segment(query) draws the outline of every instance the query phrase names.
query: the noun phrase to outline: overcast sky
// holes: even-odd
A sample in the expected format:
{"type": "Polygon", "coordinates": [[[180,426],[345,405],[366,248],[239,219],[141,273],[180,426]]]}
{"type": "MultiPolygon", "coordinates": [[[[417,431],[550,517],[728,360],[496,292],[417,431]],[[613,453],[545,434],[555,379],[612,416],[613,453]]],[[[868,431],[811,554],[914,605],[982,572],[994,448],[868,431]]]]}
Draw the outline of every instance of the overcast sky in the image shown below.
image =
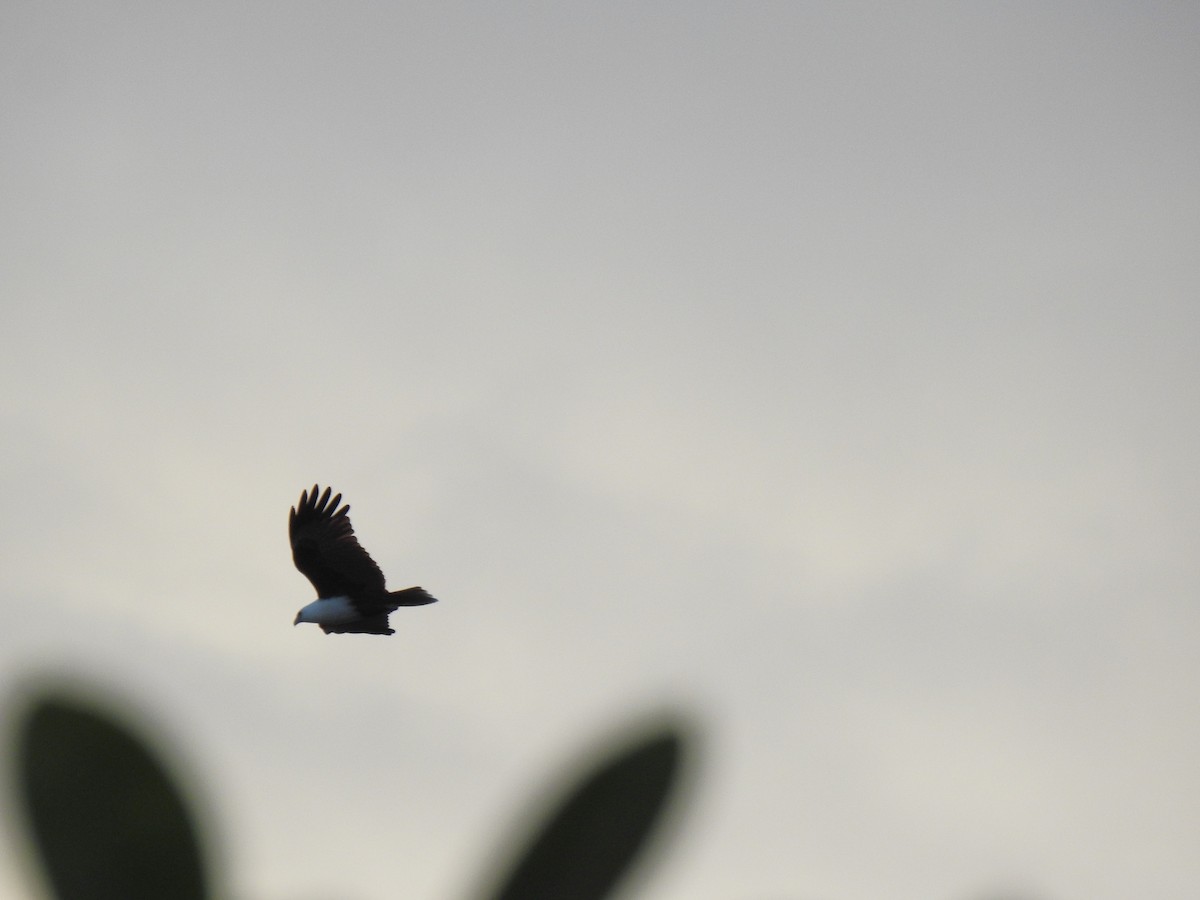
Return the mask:
{"type": "MultiPolygon", "coordinates": [[[[680,827],[639,896],[655,900],[966,900],[1005,886],[1044,900],[1200,897],[1200,477],[1200,10],[1192,4],[150,4],[6,2],[0,15],[0,380],[3,430],[0,673],[5,698],[33,672],[68,673],[112,690],[146,713],[207,798],[230,892],[240,900],[468,898],[525,799],[597,737],[655,709],[683,710],[703,735],[702,765],[680,827]],[[328,636],[291,618],[313,595],[289,559],[286,512],[315,480],[344,493],[361,540],[397,587],[421,583],[442,602],[393,615],[394,637],[328,636]]],[[[0,895],[33,896],[5,822],[0,895]]]]}

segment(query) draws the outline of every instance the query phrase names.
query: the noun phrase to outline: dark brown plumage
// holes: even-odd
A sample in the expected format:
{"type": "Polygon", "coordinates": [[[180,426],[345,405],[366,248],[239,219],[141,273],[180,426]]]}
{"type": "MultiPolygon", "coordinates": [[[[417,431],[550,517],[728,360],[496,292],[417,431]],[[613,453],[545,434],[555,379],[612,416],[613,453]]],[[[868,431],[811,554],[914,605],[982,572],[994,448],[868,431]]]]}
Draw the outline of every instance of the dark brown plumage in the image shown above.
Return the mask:
{"type": "Polygon", "coordinates": [[[401,606],[418,606],[437,601],[419,586],[388,592],[382,572],[358,541],[348,517],[349,505],[339,506],[342,494],[332,495],[328,486],[322,494],[317,484],[309,491],[303,491],[298,506],[292,508],[289,518],[289,534],[295,567],[307,577],[317,592],[318,600],[300,610],[294,623],[315,622],[327,633],[359,633],[392,634],[387,615],[401,606]]]}

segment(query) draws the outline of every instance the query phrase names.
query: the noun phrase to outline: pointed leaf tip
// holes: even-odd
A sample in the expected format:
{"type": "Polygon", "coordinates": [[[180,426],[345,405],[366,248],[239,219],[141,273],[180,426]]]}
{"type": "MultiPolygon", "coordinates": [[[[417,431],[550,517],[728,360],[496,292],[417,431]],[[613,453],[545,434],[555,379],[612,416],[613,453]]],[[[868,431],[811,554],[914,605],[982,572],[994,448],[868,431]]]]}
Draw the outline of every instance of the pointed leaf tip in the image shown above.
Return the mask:
{"type": "Polygon", "coordinates": [[[132,730],[90,704],[58,695],[47,695],[31,704],[17,729],[17,788],[47,880],[57,900],[202,900],[209,894],[196,826],[166,767],[132,730]]]}
{"type": "Polygon", "coordinates": [[[527,844],[492,896],[495,900],[534,900],[551,897],[594,900],[608,896],[637,861],[658,826],[669,800],[676,790],[685,755],[686,738],[681,728],[668,725],[627,742],[601,758],[598,764],[586,770],[555,808],[549,810],[531,835],[527,844]]]}

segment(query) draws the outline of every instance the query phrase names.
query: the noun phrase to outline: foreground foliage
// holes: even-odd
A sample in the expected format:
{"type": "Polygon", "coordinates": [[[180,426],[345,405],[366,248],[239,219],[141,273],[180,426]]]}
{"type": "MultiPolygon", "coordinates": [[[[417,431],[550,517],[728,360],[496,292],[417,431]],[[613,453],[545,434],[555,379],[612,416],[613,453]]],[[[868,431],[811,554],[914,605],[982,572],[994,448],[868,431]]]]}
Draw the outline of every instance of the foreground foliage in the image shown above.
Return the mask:
{"type": "MultiPolygon", "coordinates": [[[[16,795],[46,882],[57,900],[204,900],[215,896],[214,879],[197,816],[169,766],[129,722],[113,712],[109,704],[55,689],[36,695],[16,722],[16,795]]],[[[601,900],[623,883],[663,820],[663,814],[677,789],[688,740],[679,724],[662,722],[619,740],[580,770],[555,803],[533,816],[526,840],[511,857],[495,866],[498,876],[478,894],[484,900],[544,900],[550,898],[601,900]]]]}

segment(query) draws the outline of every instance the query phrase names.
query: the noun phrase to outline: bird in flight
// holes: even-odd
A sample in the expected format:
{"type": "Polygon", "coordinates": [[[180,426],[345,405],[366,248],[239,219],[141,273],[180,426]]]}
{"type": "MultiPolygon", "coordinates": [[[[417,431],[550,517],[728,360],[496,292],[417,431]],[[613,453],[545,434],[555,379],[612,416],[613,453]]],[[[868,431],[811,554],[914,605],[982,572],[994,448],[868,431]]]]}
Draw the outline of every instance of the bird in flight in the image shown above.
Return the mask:
{"type": "Polygon", "coordinates": [[[295,566],[314,586],[319,598],[300,609],[293,623],[309,622],[318,624],[325,633],[363,633],[389,635],[394,633],[388,622],[388,615],[401,606],[421,606],[437,601],[420,586],[388,592],[382,571],[358,542],[348,517],[349,505],[338,508],[342,495],[331,496],[328,486],[320,495],[318,484],[309,491],[303,491],[298,506],[292,508],[289,519],[289,534],[295,566]]]}

